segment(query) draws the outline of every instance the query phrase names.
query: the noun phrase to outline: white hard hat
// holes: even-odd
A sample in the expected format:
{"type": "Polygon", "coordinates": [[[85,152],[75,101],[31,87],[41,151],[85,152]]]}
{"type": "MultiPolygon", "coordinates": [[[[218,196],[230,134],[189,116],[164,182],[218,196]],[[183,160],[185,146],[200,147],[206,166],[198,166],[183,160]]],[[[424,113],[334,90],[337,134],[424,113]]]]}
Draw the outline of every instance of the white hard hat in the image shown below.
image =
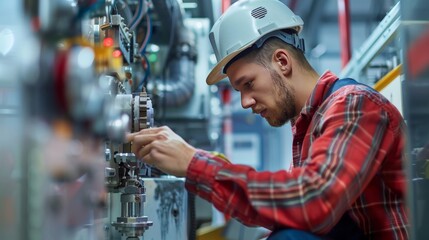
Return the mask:
{"type": "MultiPolygon", "coordinates": [[[[205,82],[210,85],[216,83],[225,78],[224,67],[236,56],[253,45],[264,36],[271,35],[275,32],[280,33],[278,30],[287,29],[294,29],[298,33],[302,30],[303,24],[303,20],[292,12],[285,4],[277,0],[240,0],[230,6],[224,14],[216,21],[211,30],[209,37],[218,62],[209,74],[205,82]]],[[[282,39],[300,49],[304,51],[303,40],[295,36],[283,34],[287,39],[274,35],[282,39]]]]}

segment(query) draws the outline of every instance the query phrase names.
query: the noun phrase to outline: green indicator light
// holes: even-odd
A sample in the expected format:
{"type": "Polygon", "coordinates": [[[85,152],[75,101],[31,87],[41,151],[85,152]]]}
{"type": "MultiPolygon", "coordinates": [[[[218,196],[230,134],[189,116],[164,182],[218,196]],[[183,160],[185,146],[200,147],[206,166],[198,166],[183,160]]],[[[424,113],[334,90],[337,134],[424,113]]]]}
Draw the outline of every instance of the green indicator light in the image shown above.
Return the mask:
{"type": "Polygon", "coordinates": [[[157,60],[157,55],[155,54],[150,54],[148,58],[149,62],[156,62],[157,60]]]}

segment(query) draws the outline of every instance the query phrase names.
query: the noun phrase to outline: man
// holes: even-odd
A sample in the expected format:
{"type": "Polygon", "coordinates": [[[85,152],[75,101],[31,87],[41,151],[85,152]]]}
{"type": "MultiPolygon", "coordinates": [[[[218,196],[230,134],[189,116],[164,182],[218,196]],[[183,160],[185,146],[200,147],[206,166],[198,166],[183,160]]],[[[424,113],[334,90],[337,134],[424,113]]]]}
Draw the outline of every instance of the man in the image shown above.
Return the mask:
{"type": "Polygon", "coordinates": [[[405,194],[405,178],[402,164],[404,144],[403,120],[396,108],[377,92],[362,84],[349,84],[333,90],[337,77],[329,71],[319,76],[305,58],[303,40],[297,36],[303,25],[302,20],[278,0],[242,0],[232,5],[214,25],[210,34],[210,39],[218,62],[207,78],[207,84],[214,84],[227,76],[233,88],[240,92],[242,108],[249,108],[267,120],[271,126],[280,126],[291,120],[294,138],[293,143],[293,169],[274,172],[257,172],[248,166],[231,164],[218,155],[192,147],[167,127],[146,129],[128,136],[135,154],[145,162],[173,175],[186,177],[186,189],[213,203],[215,207],[249,225],[263,226],[276,232],[268,239],[294,239],[360,238],[360,234],[369,239],[408,239],[407,227],[408,223],[404,202],[405,194]],[[357,224],[357,232],[344,230],[353,224],[357,224]],[[337,225],[343,218],[350,219],[347,224],[337,225]],[[336,234],[342,230],[346,231],[346,236],[336,234]]]}

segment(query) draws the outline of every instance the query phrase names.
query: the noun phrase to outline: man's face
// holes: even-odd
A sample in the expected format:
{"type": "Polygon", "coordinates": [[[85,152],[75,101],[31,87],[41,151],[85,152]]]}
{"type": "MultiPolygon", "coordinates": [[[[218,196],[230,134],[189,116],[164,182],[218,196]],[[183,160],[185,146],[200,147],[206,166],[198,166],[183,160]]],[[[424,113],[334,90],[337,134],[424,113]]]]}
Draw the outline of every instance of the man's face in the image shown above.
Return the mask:
{"type": "Polygon", "coordinates": [[[297,112],[295,108],[295,92],[293,87],[277,72],[272,68],[267,69],[259,64],[248,62],[240,58],[227,69],[227,74],[233,88],[241,93],[241,102],[243,109],[251,108],[254,113],[259,114],[266,119],[269,124],[275,127],[282,126],[297,115],[297,112]]]}

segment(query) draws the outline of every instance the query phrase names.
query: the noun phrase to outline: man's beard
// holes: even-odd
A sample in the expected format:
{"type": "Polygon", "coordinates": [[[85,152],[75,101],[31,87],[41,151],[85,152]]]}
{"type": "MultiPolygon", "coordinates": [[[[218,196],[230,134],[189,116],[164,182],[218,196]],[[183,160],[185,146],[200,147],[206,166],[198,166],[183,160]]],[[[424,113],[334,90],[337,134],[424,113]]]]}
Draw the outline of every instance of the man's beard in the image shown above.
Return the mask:
{"type": "Polygon", "coordinates": [[[275,93],[275,103],[279,108],[277,109],[271,114],[266,119],[269,124],[274,127],[278,127],[282,126],[293,118],[297,115],[295,107],[295,92],[293,88],[289,84],[285,83],[281,77],[274,69],[270,69],[270,73],[273,83],[274,81],[275,93]]]}

